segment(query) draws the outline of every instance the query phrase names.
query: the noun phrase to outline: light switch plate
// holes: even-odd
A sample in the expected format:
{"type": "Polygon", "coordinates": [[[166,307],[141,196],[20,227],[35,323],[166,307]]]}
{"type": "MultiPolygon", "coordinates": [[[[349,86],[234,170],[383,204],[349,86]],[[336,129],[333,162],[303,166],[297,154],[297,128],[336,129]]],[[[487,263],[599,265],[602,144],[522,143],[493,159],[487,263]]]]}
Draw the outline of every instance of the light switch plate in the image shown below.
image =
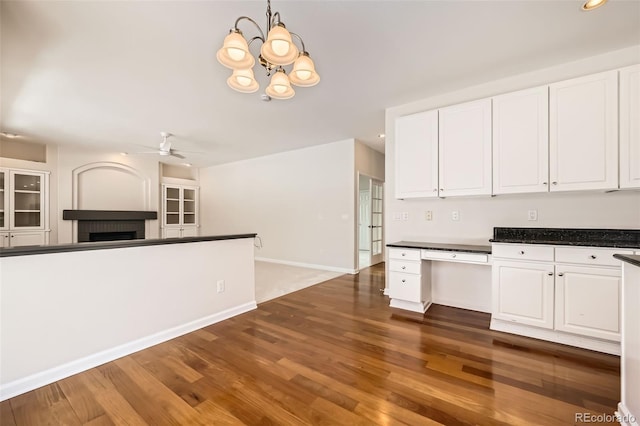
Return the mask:
{"type": "Polygon", "coordinates": [[[533,209],[528,211],[528,220],[531,221],[537,221],[537,210],[533,209]]]}

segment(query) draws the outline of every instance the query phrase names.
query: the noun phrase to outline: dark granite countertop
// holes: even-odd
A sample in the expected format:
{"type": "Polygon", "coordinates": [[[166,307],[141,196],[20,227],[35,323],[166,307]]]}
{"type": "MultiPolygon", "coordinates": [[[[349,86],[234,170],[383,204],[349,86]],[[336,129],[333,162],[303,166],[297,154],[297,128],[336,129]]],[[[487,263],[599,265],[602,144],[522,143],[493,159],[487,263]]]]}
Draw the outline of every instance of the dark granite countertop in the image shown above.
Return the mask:
{"type": "Polygon", "coordinates": [[[514,243],[560,245],[604,247],[627,248],[640,248],[640,229],[592,229],[570,228],[512,228],[494,227],[494,237],[489,242],[504,243],[514,243]]]}
{"type": "Polygon", "coordinates": [[[640,255],[632,255],[614,254],[613,257],[618,259],[624,262],[631,264],[635,266],[640,267],[640,255]]]}
{"type": "Polygon", "coordinates": [[[477,245],[464,245],[458,244],[422,242],[404,241],[386,244],[387,247],[409,248],[433,250],[476,253],[491,254],[491,246],[477,245]]]}
{"type": "Polygon", "coordinates": [[[100,242],[92,242],[68,244],[29,246],[23,246],[11,248],[0,248],[0,257],[6,257],[69,252],[96,250],[137,247],[172,244],[177,244],[223,240],[250,238],[254,238],[257,234],[251,233],[249,234],[241,234],[210,236],[158,239],[142,239],[118,241],[100,242]]]}

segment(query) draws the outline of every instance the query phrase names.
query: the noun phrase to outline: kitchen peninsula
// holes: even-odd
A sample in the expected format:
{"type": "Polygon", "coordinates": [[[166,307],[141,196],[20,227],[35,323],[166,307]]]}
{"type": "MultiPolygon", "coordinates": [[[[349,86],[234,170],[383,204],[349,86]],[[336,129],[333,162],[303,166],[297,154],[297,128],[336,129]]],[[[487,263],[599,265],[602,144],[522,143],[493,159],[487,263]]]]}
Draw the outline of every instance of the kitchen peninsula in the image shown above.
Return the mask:
{"type": "Polygon", "coordinates": [[[11,248],[0,250],[0,398],[6,399],[153,345],[256,308],[254,268],[254,233],[155,240],[151,239],[11,248]]]}

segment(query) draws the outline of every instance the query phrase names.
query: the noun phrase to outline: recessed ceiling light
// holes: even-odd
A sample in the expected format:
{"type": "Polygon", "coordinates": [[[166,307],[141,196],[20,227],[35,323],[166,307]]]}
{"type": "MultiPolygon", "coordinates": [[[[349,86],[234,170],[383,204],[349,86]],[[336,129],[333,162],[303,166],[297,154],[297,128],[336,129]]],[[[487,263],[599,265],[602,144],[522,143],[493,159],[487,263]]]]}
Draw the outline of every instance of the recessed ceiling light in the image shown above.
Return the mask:
{"type": "Polygon", "coordinates": [[[606,0],[587,0],[582,6],[582,10],[589,11],[597,8],[603,5],[608,1],[606,0]]]}
{"type": "Polygon", "coordinates": [[[120,155],[125,156],[129,155],[128,154],[127,152],[120,152],[120,155]]]}
{"type": "Polygon", "coordinates": [[[188,167],[192,167],[192,164],[190,163],[181,163],[185,166],[188,167]]]}
{"type": "Polygon", "coordinates": [[[4,132],[0,132],[0,135],[7,138],[12,139],[14,139],[20,137],[20,135],[12,133],[4,132]]]}
{"type": "Polygon", "coordinates": [[[384,133],[380,133],[379,135],[378,133],[378,138],[385,138],[385,134],[384,133]]]}

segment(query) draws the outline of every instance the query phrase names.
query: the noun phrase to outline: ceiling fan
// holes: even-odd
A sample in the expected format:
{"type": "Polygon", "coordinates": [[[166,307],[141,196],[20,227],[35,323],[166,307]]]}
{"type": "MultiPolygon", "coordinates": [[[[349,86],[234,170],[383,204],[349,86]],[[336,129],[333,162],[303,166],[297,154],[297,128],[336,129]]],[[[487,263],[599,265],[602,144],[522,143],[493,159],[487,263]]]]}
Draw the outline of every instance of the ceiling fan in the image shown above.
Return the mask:
{"type": "Polygon", "coordinates": [[[176,150],[171,148],[172,144],[168,139],[174,135],[168,132],[161,132],[162,141],[159,145],[159,149],[153,151],[139,152],[133,154],[157,154],[163,156],[170,156],[175,157],[181,159],[187,158],[179,153],[181,152],[191,152],[189,151],[184,151],[176,150]]]}

